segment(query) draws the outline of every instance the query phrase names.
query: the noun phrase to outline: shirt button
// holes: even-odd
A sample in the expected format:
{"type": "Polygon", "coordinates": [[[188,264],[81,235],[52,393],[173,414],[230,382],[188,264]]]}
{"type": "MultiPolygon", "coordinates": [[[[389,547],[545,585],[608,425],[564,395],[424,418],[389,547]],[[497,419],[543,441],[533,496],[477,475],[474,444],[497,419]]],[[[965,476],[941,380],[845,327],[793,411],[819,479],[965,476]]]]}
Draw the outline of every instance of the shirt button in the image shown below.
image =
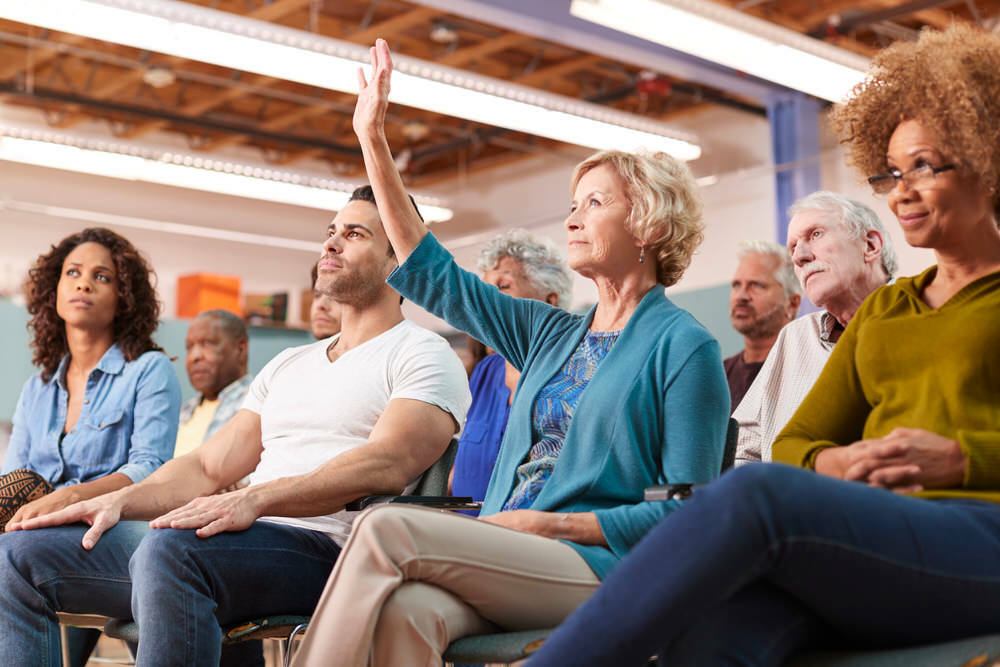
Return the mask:
{"type": "Polygon", "coordinates": [[[84,404],[89,404],[89,399],[85,398],[83,401],[84,404]]]}

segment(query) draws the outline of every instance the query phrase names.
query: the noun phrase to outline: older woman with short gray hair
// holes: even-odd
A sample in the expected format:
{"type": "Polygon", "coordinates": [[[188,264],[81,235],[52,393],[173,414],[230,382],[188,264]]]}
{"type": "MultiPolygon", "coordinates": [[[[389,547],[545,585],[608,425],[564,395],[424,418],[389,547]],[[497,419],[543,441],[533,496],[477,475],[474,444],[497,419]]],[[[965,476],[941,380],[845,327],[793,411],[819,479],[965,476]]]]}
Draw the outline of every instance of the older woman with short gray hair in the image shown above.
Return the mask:
{"type": "MultiPolygon", "coordinates": [[[[477,501],[483,501],[506,427],[514,391],[521,375],[517,368],[490,349],[489,354],[476,365],[470,377],[472,401],[455,460],[449,487],[453,495],[471,497],[477,501]]],[[[494,285],[502,292],[513,297],[535,299],[563,308],[567,307],[571,299],[572,281],[566,262],[550,240],[516,228],[494,237],[481,250],[477,265],[484,282],[494,285]]]]}

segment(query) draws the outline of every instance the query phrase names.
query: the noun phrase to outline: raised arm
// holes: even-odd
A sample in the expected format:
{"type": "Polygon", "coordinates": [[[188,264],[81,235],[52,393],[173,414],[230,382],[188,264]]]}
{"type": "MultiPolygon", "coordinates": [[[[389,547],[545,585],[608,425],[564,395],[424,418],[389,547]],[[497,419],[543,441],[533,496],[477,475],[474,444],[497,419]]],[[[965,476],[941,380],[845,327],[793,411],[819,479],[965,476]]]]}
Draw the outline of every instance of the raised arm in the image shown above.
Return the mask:
{"type": "Polygon", "coordinates": [[[428,231],[414,209],[395,164],[385,135],[384,124],[387,109],[392,69],[392,61],[387,43],[379,38],[371,49],[372,76],[370,81],[366,81],[363,71],[359,68],[358,72],[359,94],[353,118],[353,125],[361,147],[368,177],[374,193],[382,223],[399,262],[401,265],[428,231]]]}

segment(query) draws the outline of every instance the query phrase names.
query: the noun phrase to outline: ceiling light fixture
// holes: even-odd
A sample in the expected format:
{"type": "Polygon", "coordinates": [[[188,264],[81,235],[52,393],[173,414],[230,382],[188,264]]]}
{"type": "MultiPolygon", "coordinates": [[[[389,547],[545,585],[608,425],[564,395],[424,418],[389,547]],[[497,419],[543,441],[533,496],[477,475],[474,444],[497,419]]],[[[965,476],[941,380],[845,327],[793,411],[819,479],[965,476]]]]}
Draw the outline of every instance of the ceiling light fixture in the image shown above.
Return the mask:
{"type": "Polygon", "coordinates": [[[772,23],[706,0],[573,0],[570,11],[574,16],[690,54],[832,102],[841,102],[854,86],[864,79],[869,59],[772,23]]]}
{"type": "MultiPolygon", "coordinates": [[[[0,4],[0,18],[244,71],[280,78],[322,88],[352,93],[357,91],[356,70],[369,59],[367,47],[175,0],[14,0],[0,4]]],[[[612,148],[631,151],[641,149],[665,151],[684,161],[698,158],[701,152],[693,135],[676,131],[663,123],[632,114],[414,58],[396,56],[391,100],[403,105],[597,149],[612,148]]]]}
{"type": "MultiPolygon", "coordinates": [[[[152,148],[125,142],[107,141],[38,129],[0,125],[0,160],[122,179],[154,183],[333,211],[340,210],[348,201],[351,193],[359,184],[341,182],[314,175],[183,152],[152,148]]],[[[418,207],[427,223],[448,221],[454,213],[437,199],[417,196],[418,207]]]]}
{"type": "Polygon", "coordinates": [[[257,245],[270,248],[279,248],[317,254],[320,249],[323,239],[309,241],[276,236],[251,233],[225,229],[113,214],[103,212],[7,199],[0,199],[0,210],[5,210],[80,221],[86,224],[104,226],[118,226],[172,234],[257,245]]]}

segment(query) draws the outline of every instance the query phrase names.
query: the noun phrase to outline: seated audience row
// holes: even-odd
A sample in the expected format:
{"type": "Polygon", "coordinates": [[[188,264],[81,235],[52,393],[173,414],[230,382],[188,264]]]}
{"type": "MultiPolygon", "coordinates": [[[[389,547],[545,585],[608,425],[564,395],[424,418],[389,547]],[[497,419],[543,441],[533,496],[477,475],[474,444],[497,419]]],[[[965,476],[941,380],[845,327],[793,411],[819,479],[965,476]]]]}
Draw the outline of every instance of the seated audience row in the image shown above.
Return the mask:
{"type": "MultiPolygon", "coordinates": [[[[202,446],[165,464],[145,481],[42,517],[13,524],[0,541],[0,574],[9,602],[0,613],[0,663],[57,664],[59,653],[54,611],[97,613],[115,617],[136,617],[140,630],[137,663],[147,665],[217,665],[221,657],[220,626],[276,611],[310,614],[348,532],[351,518],[343,504],[362,495],[403,490],[436,459],[463,421],[469,400],[466,378],[456,357],[444,340],[403,320],[398,294],[383,282],[396,263],[381,226],[370,188],[360,188],[331,224],[320,264],[318,286],[342,305],[340,335],[280,353],[254,380],[242,409],[202,446]],[[221,494],[216,493],[250,474],[248,487],[221,494]],[[37,532],[22,529],[53,526],[37,532]]],[[[237,644],[226,658],[228,664],[263,664],[259,655],[233,655],[243,648],[237,644]]]]}
{"type": "MultiPolygon", "coordinates": [[[[668,665],[754,664],[779,665],[804,645],[891,646],[942,641],[996,632],[1000,623],[1000,487],[997,462],[1000,439],[997,399],[1000,394],[1000,228],[1000,37],[957,24],[943,33],[923,32],[917,42],[898,42],[875,57],[868,81],[859,85],[845,104],[834,109],[833,120],[855,166],[867,175],[875,195],[886,196],[910,246],[933,249],[937,263],[922,273],[879,288],[855,311],[811,390],[773,444],[773,459],[791,465],[744,465],[705,487],[648,534],[589,601],[579,608],[529,661],[529,665],[642,665],[655,652],[668,665]]],[[[801,256],[801,237],[790,236],[790,248],[801,256]]],[[[865,255],[875,254],[866,239],[865,255]]]]}
{"type": "MultiPolygon", "coordinates": [[[[372,79],[362,77],[354,121],[371,185],[358,189],[330,225],[313,285],[340,306],[340,333],[281,353],[253,380],[240,410],[201,445],[133,478],[127,463],[91,481],[83,501],[60,488],[17,509],[0,540],[0,582],[8,602],[0,611],[0,663],[58,665],[60,653],[55,611],[136,617],[139,665],[263,664],[258,645],[222,650],[220,627],[274,613],[315,614],[295,665],[439,665],[448,643],[467,634],[561,626],[530,664],[643,664],[655,653],[666,664],[780,664],[797,649],[827,641],[863,645],[942,640],[996,631],[1000,511],[994,460],[1000,437],[995,398],[1000,392],[995,322],[1000,306],[1000,38],[958,26],[879,53],[870,77],[833,116],[842,140],[877,195],[887,195],[909,244],[934,250],[937,266],[887,285],[896,264],[882,226],[870,210],[830,193],[816,193],[793,206],[787,253],[750,245],[733,281],[732,317],[747,337],[748,364],[775,345],[736,414],[748,426],[740,457],[787,462],[743,466],[717,480],[730,405],[718,343],[662,290],[680,279],[702,237],[701,207],[690,172],[672,157],[601,151],[575,169],[567,228],[570,267],[596,284],[599,303],[583,316],[555,308],[561,282],[532,281],[528,261],[503,240],[483,260],[484,281],[461,269],[424,226],[393,162],[384,129],[393,61],[384,40],[372,49],[372,79]],[[502,391],[496,370],[490,406],[505,422],[480,519],[413,507],[384,506],[355,517],[344,505],[361,495],[406,491],[461,429],[471,400],[463,369],[443,339],[402,319],[400,294],[485,343],[504,362],[502,391]],[[665,482],[707,483],[687,501],[644,502],[644,487],[665,482]],[[790,259],[806,292],[824,311],[779,329],[797,308],[796,282],[778,268],[790,259]],[[956,105],[946,93],[957,90],[976,104],[956,105]],[[510,294],[520,277],[532,293],[510,294]]],[[[118,345],[117,311],[132,298],[120,281],[136,277],[103,242],[77,241],[60,257],[52,295],[37,300],[65,322],[59,358],[40,357],[51,410],[90,415],[88,374],[118,345]]],[[[202,381],[183,439],[195,443],[211,429],[211,401],[239,381],[240,337],[224,316],[208,314],[189,330],[189,367],[202,381]],[[232,337],[234,352],[209,354],[217,334],[232,337]]],[[[154,355],[151,314],[143,348],[122,344],[118,368],[154,355]]]]}

